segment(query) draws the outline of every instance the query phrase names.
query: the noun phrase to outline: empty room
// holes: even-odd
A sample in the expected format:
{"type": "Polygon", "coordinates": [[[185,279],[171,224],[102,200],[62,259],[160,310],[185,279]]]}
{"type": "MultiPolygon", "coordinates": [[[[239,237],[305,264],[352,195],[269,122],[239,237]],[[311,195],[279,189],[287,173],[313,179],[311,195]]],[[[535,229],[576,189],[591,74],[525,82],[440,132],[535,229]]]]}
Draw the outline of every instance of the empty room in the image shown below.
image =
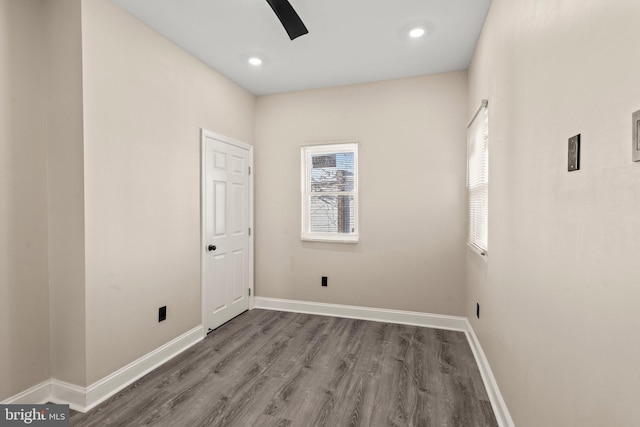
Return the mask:
{"type": "Polygon", "coordinates": [[[367,426],[634,427],[640,425],[640,267],[640,177],[640,0],[0,0],[0,425],[105,426],[367,426]]]}

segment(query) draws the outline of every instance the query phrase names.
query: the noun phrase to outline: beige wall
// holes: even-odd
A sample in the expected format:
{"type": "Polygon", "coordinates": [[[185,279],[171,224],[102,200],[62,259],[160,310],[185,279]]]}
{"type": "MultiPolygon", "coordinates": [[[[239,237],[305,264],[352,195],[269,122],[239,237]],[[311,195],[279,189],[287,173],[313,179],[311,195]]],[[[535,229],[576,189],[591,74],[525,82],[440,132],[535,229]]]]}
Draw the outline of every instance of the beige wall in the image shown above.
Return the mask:
{"type": "Polygon", "coordinates": [[[640,424],[640,367],[638,270],[633,264],[640,249],[640,164],[630,163],[631,112],[640,108],[640,91],[634,89],[640,70],[637,0],[609,2],[494,0],[469,73],[463,72],[263,97],[259,101],[105,0],[82,0],[82,43],[80,45],[80,1],[0,0],[0,223],[0,342],[0,400],[53,376],[80,385],[89,385],[200,323],[199,204],[199,127],[251,143],[256,134],[256,293],[265,296],[470,316],[517,426],[632,426],[640,424]],[[300,144],[347,139],[360,140],[361,240],[357,245],[300,242],[299,151],[300,144]],[[466,120],[482,98],[490,99],[491,172],[489,258],[487,263],[464,249],[464,131],[466,120]],[[566,139],[579,132],[583,139],[582,171],[566,173],[566,139]],[[168,321],[157,324],[157,307],[168,305],[168,321]],[[474,320],[475,301],[482,303],[482,319],[474,320]],[[329,288],[320,287],[320,275],[329,275],[329,288]]]}
{"type": "Polygon", "coordinates": [[[472,321],[515,422],[519,426],[640,426],[640,315],[640,271],[637,265],[640,243],[640,163],[631,163],[631,113],[639,109],[640,41],[638,34],[640,3],[636,0],[600,1],[494,0],[469,72],[469,115],[484,97],[490,101],[490,187],[489,260],[485,263],[469,252],[467,315],[473,320],[476,300],[482,304],[482,319],[472,321]],[[567,173],[567,139],[579,132],[582,136],[582,164],[580,172],[567,173]]]}
{"type": "Polygon", "coordinates": [[[254,97],[174,45],[107,0],[82,1],[85,148],[86,264],[87,358],[87,380],[89,384],[142,356],[201,323],[200,246],[200,127],[249,143],[253,142],[254,97]],[[161,323],[157,321],[158,307],[167,305],[168,319],[161,323]]]}
{"type": "Polygon", "coordinates": [[[466,71],[359,85],[260,97],[257,104],[255,165],[256,169],[256,295],[260,296],[457,315],[464,313],[464,187],[465,167],[466,71]],[[300,241],[300,145],[335,140],[359,140],[360,206],[360,242],[356,245],[300,241]],[[329,276],[329,287],[320,287],[321,275],[329,276]]]}
{"type": "Polygon", "coordinates": [[[43,12],[40,0],[0,0],[0,344],[0,401],[49,378],[49,319],[47,275],[47,237],[46,152],[44,118],[45,99],[43,69],[43,12]]]}
{"type": "Polygon", "coordinates": [[[85,385],[85,337],[84,194],[83,134],[82,115],[82,75],[81,14],[80,0],[43,1],[45,14],[44,27],[47,102],[46,109],[46,126],[48,167],[49,274],[51,321],[51,361],[53,378],[79,385],[85,385]]]}

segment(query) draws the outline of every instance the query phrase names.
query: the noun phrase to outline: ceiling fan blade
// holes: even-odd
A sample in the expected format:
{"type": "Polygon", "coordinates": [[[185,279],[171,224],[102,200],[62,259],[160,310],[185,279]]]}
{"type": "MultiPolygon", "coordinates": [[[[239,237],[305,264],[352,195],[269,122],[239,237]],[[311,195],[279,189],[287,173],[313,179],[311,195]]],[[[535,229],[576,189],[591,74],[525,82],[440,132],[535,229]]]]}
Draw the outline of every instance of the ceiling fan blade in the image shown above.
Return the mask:
{"type": "Polygon", "coordinates": [[[289,36],[291,40],[308,33],[308,30],[296,12],[287,0],[267,0],[267,1],[279,19],[289,36]]]}

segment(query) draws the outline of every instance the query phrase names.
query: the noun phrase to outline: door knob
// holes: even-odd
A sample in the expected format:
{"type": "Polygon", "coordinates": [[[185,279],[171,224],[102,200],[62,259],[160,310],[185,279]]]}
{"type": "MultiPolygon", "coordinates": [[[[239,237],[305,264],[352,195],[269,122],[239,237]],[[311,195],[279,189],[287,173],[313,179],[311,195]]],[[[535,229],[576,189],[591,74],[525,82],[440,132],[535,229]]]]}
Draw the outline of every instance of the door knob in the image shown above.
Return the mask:
{"type": "Polygon", "coordinates": [[[214,251],[218,248],[214,245],[208,245],[208,251],[214,251]]]}

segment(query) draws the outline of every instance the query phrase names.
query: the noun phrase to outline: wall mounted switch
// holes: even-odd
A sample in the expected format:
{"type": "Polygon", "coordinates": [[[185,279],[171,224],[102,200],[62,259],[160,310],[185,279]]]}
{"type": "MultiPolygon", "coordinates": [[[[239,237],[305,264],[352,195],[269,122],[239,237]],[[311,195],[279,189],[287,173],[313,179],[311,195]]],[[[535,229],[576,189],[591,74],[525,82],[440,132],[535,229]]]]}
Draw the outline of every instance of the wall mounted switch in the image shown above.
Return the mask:
{"type": "Polygon", "coordinates": [[[326,287],[328,286],[328,277],[326,276],[322,276],[321,282],[321,286],[326,287]]]}
{"type": "Polygon", "coordinates": [[[640,160],[640,110],[639,110],[632,114],[632,160],[635,162],[640,160]]]}
{"type": "Polygon", "coordinates": [[[580,134],[569,138],[568,145],[568,171],[575,171],[580,169],[580,134]]]}
{"type": "Polygon", "coordinates": [[[158,321],[161,322],[165,320],[166,320],[167,314],[167,307],[165,306],[161,307],[160,307],[158,311],[158,321]]]}

